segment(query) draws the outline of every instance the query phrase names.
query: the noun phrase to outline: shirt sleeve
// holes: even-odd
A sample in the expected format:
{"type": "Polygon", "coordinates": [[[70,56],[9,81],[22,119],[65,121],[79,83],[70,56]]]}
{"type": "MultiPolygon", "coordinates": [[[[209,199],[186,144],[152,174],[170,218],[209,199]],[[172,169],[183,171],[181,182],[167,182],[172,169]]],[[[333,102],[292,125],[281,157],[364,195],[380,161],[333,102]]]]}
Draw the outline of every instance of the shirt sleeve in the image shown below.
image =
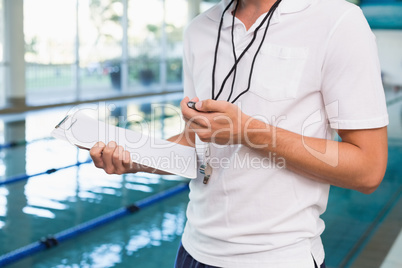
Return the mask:
{"type": "Polygon", "coordinates": [[[375,37],[370,28],[360,8],[354,7],[340,17],[329,36],[324,62],[322,68],[322,74],[321,89],[325,105],[328,118],[333,129],[369,129],[383,127],[388,125],[388,117],[383,86],[381,78],[381,71],[375,37]]]}

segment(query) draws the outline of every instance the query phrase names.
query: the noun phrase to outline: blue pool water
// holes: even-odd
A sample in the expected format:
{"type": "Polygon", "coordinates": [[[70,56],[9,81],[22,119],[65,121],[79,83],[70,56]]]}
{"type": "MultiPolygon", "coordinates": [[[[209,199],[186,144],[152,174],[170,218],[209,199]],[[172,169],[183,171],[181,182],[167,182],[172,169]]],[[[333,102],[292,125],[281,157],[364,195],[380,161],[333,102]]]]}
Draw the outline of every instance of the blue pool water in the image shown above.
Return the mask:
{"type": "MultiPolygon", "coordinates": [[[[164,176],[145,174],[109,175],[90,164],[84,164],[52,173],[33,177],[19,182],[0,186],[0,256],[46,237],[67,229],[171,188],[188,180],[175,176],[164,176]]],[[[185,191],[170,198],[64,242],[54,248],[30,256],[6,267],[64,268],[69,267],[140,267],[153,268],[172,267],[186,219],[185,212],[189,193],[185,191]]],[[[323,235],[323,239],[326,250],[326,260],[328,267],[349,267],[360,253],[387,216],[393,205],[401,198],[402,150],[402,100],[393,102],[389,107],[390,118],[389,137],[389,161],[386,176],[380,188],[373,195],[364,195],[354,191],[332,187],[327,211],[323,216],[327,227],[323,235]]],[[[19,116],[5,116],[0,118],[0,144],[6,144],[11,141],[27,140],[28,144],[0,149],[0,183],[21,174],[35,174],[54,168],[59,168],[88,160],[88,151],[78,149],[65,142],[49,138],[50,132],[70,108],[59,108],[40,112],[34,112],[19,116]]],[[[157,130],[154,134],[160,137],[168,137],[181,131],[181,117],[175,112],[180,96],[174,95],[163,98],[153,99],[131,100],[114,104],[118,109],[105,113],[105,117],[114,118],[134,113],[141,114],[144,120],[151,120],[157,130]],[[169,108],[157,111],[154,119],[146,116],[152,107],[146,102],[169,103],[169,108]]]]}

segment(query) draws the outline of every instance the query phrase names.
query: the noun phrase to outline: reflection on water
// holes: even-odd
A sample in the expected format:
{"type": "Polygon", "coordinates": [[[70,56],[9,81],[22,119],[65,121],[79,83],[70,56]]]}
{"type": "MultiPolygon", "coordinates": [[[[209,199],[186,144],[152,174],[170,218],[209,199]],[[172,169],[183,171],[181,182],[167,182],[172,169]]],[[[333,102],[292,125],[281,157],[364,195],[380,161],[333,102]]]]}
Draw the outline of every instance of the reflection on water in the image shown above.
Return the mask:
{"type": "Polygon", "coordinates": [[[153,192],[153,189],[150,187],[145,185],[141,185],[135,184],[127,183],[124,185],[126,189],[135,190],[145,192],[149,192],[147,193],[153,192]]]}
{"type": "MultiPolygon", "coordinates": [[[[0,217],[5,217],[7,212],[7,201],[8,189],[4,188],[0,188],[0,217]]],[[[5,224],[1,225],[4,226],[4,225],[5,224]]]]}
{"type": "Polygon", "coordinates": [[[55,218],[55,214],[50,211],[51,210],[37,208],[33,207],[32,207],[26,206],[28,207],[24,207],[23,210],[24,213],[29,215],[38,216],[44,218],[48,218],[52,219],[55,218]]]}
{"type": "Polygon", "coordinates": [[[116,264],[121,262],[121,252],[123,248],[121,245],[113,244],[102,244],[97,247],[91,252],[88,253],[86,257],[89,261],[89,264],[94,267],[112,267],[116,264]]]}
{"type": "Polygon", "coordinates": [[[35,197],[34,195],[30,195],[29,193],[28,204],[29,206],[36,207],[41,207],[53,209],[57,210],[61,210],[68,209],[68,206],[65,204],[63,204],[54,200],[42,197],[35,197]]]}

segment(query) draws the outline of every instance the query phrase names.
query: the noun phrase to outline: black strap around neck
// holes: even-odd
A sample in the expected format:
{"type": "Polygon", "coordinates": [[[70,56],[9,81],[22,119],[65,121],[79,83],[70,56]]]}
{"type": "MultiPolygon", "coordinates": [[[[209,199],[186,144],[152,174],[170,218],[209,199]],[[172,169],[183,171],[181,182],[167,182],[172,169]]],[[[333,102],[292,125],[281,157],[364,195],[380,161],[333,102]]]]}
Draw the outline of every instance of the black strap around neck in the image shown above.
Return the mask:
{"type": "Polygon", "coordinates": [[[212,99],[217,100],[222,93],[225,85],[227,81],[233,72],[233,79],[229,96],[227,101],[233,103],[237,101],[241,96],[248,92],[250,88],[253,71],[256,58],[263,44],[266,37],[269,26],[274,13],[277,8],[282,0],[277,0],[267,13],[264,18],[254,31],[253,38],[247,46],[243,51],[237,59],[235,51],[234,39],[234,35],[233,31],[236,12],[238,7],[239,1],[237,1],[233,14],[231,34],[232,36],[232,48],[235,61],[231,69],[228,73],[223,81],[219,91],[215,97],[215,78],[217,59],[221,34],[222,27],[223,23],[224,15],[231,5],[233,4],[234,0],[232,0],[224,10],[222,14],[221,19],[219,26],[217,40],[215,49],[212,76],[212,99]],[[237,66],[240,61],[253,44],[257,36],[259,29],[263,26],[266,21],[268,25],[264,31],[262,39],[253,58],[249,74],[248,84],[247,88],[231,101],[230,100],[234,91],[234,86],[237,73],[237,66]]]}

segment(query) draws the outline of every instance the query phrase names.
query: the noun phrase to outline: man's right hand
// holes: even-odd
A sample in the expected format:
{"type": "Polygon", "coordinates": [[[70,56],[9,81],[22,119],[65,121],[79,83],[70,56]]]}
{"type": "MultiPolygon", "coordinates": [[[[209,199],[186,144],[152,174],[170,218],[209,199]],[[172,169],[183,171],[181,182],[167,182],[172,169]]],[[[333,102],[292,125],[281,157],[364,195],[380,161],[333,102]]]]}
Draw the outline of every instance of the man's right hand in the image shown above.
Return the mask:
{"type": "Polygon", "coordinates": [[[104,169],[107,174],[118,174],[133,173],[140,172],[136,168],[138,165],[132,162],[131,159],[130,153],[123,148],[122,146],[118,146],[116,142],[112,141],[106,145],[102,142],[98,142],[92,147],[90,151],[90,155],[93,161],[95,166],[98,168],[104,169]]]}
{"type": "Polygon", "coordinates": [[[133,162],[132,162],[130,153],[121,146],[118,146],[116,142],[112,141],[106,145],[102,142],[96,143],[90,150],[90,155],[93,160],[95,166],[104,170],[108,174],[116,174],[121,175],[121,174],[142,172],[149,173],[153,173],[163,175],[170,175],[170,173],[153,168],[133,162]]]}

